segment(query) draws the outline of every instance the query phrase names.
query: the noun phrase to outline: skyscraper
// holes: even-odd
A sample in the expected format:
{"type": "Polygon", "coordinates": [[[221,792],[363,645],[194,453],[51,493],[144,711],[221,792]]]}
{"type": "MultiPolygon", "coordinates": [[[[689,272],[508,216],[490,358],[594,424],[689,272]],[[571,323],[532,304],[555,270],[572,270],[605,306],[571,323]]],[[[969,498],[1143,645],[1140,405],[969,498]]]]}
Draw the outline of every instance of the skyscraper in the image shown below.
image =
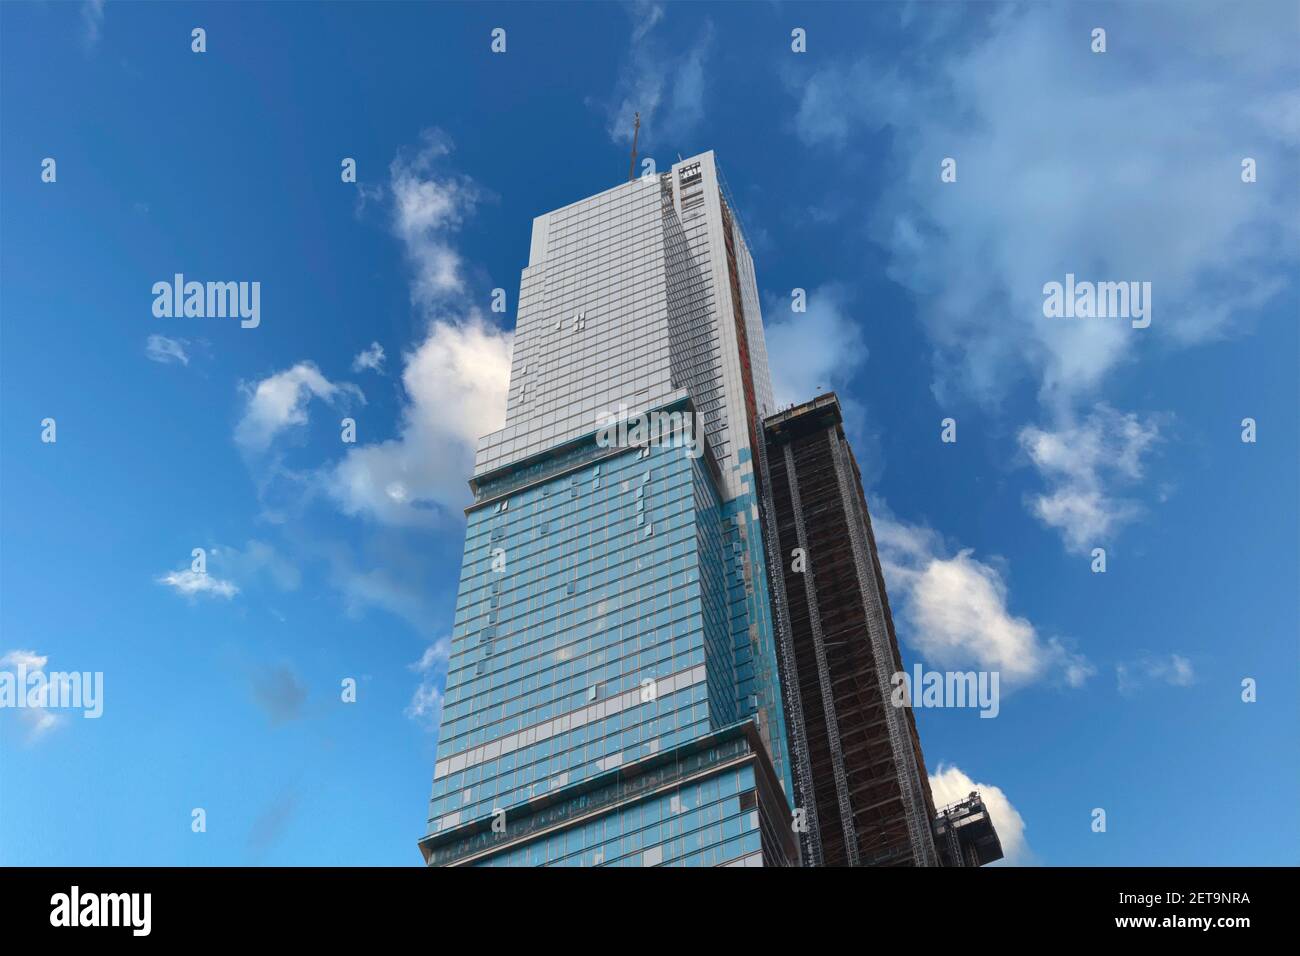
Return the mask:
{"type": "Polygon", "coordinates": [[[912,711],[891,706],[891,677],[903,668],[856,461],[844,437],[838,399],[832,393],[774,415],[765,422],[765,444],[761,456],[778,637],[783,653],[783,684],[790,702],[791,752],[796,764],[796,804],[807,812],[809,825],[802,838],[809,863],[827,865],[938,865],[939,858],[931,828],[935,813],[912,711]]]}
{"type": "Polygon", "coordinates": [[[788,796],[792,790],[756,481],[754,452],[773,401],[752,259],[709,152],[534,219],[529,265],[523,271],[505,426],[480,440],[476,461],[427,832],[419,847],[430,865],[780,865],[798,863],[788,796]],[[633,424],[631,440],[610,439],[612,419],[633,424]],[[635,425],[671,422],[646,441],[635,425]]]}
{"type": "Polygon", "coordinates": [[[1003,856],[998,836],[978,794],[936,813],[912,708],[895,706],[894,677],[904,670],[859,469],[844,434],[839,400],[832,392],[767,418],[759,456],[774,614],[785,694],[796,807],[807,816],[799,835],[806,865],[853,866],[981,866],[1003,856]]]}
{"type": "Polygon", "coordinates": [[[775,415],[752,259],[710,152],[534,219],[529,265],[523,271],[505,426],[479,441],[426,836],[419,845],[428,865],[957,865],[1000,857],[996,834],[977,795],[936,817],[912,714],[889,706],[888,679],[902,665],[856,465],[844,439],[834,395],[775,415]]]}

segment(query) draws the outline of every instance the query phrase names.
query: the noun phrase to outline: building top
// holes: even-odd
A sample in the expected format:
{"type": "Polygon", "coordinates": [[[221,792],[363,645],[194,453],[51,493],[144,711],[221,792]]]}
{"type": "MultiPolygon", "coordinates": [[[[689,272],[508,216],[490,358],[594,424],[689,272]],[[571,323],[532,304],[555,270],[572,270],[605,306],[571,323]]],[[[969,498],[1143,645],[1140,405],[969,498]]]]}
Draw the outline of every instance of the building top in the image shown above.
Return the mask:
{"type": "Polygon", "coordinates": [[[829,425],[842,423],[841,405],[835,392],[828,392],[808,401],[787,408],[767,417],[764,421],[764,427],[774,438],[786,433],[801,433],[812,427],[828,427],[829,425]]]}

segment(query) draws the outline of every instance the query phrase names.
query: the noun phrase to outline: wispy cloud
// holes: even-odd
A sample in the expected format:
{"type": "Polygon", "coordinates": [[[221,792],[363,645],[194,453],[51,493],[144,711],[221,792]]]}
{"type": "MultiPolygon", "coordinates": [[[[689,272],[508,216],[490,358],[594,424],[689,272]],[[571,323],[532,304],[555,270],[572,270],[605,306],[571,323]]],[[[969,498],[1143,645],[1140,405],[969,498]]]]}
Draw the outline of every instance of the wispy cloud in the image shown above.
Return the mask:
{"type": "MultiPolygon", "coordinates": [[[[982,7],[965,16],[930,16],[900,32],[904,56],[800,63],[786,68],[798,103],[793,126],[803,142],[857,164],[862,138],[884,136],[891,149],[870,218],[872,235],[892,255],[887,274],[911,292],[934,355],[933,393],[945,407],[971,398],[993,412],[1026,381],[1036,389],[1047,424],[1023,428],[1020,439],[1032,447],[1070,436],[1115,371],[1149,351],[1187,346],[1249,329],[1260,311],[1287,289],[1300,254],[1291,193],[1300,134],[1300,96],[1293,56],[1293,14],[1285,4],[1260,4],[1245,18],[1212,4],[1141,4],[1115,8],[1107,17],[1111,51],[1093,54],[1089,42],[1094,17],[1078,6],[1048,4],[1012,8],[982,7]],[[1139,330],[1120,319],[1047,319],[1043,314],[1043,285],[1071,273],[1084,280],[1151,282],[1151,327],[1139,330]],[[1240,163],[1249,156],[1259,165],[1258,182],[1242,183],[1240,163]],[[940,163],[956,160],[957,182],[940,182],[940,163]],[[1145,48],[1164,50],[1158,67],[1133,52],[1145,48]]],[[[1055,476],[1030,507],[1075,549],[1131,520],[1137,507],[1108,488],[1122,471],[1086,468],[1063,480],[1055,476]]],[[[1133,447],[1148,448],[1156,427],[1144,420],[1133,447]]]]}
{"type": "Polygon", "coordinates": [[[82,37],[83,42],[88,49],[93,48],[97,45],[101,37],[104,18],[104,0],[87,0],[81,5],[82,37]]]}
{"type": "Polygon", "coordinates": [[[147,337],[145,349],[146,357],[155,362],[163,364],[180,364],[188,366],[190,359],[187,349],[188,342],[184,339],[176,339],[154,334],[147,337]]]}
{"type": "Polygon", "coordinates": [[[481,191],[471,179],[448,170],[446,160],[453,148],[451,139],[439,129],[423,130],[418,148],[400,150],[390,165],[389,185],[393,232],[401,240],[413,273],[411,301],[427,312],[435,310],[449,299],[466,291],[462,257],[451,239],[481,197],[481,191]]]}
{"type": "Polygon", "coordinates": [[[713,23],[707,18],[696,21],[695,41],[685,49],[671,40],[660,36],[658,28],[665,17],[665,8],[660,3],[638,2],[628,8],[633,21],[630,45],[611,99],[601,105],[606,115],[608,134],[615,143],[630,143],[633,137],[634,113],[640,112],[642,125],[639,143],[647,147],[691,149],[685,140],[703,124],[707,99],[707,64],[713,41],[713,23]]]}
{"type": "Polygon", "coordinates": [[[0,671],[11,671],[14,675],[14,693],[25,695],[26,706],[19,708],[3,708],[18,714],[28,726],[27,743],[35,744],[65,720],[63,716],[48,707],[62,691],[62,682],[67,679],[67,675],[48,675],[45,670],[49,657],[27,649],[14,649],[0,656],[0,671]],[[19,686],[16,677],[21,667],[32,686],[39,688],[35,693],[27,686],[19,686]]]}
{"type": "Polygon", "coordinates": [[[848,287],[839,283],[830,283],[807,292],[805,313],[792,312],[792,297],[769,299],[765,309],[765,336],[776,402],[779,407],[808,400],[820,392],[845,388],[851,378],[866,362],[869,354],[859,322],[850,314],[848,287]]]}
{"type": "Polygon", "coordinates": [[[1136,660],[1116,664],[1117,689],[1124,695],[1136,694],[1144,684],[1155,682],[1178,687],[1190,687],[1195,681],[1194,669],[1190,659],[1174,653],[1166,656],[1144,656],[1136,660]]]}
{"type": "Polygon", "coordinates": [[[1017,435],[1022,449],[1048,486],[1047,493],[1030,496],[1029,509],[1041,522],[1059,531],[1069,551],[1082,554],[1098,546],[1107,546],[1120,527],[1136,518],[1142,510],[1138,501],[1118,496],[1107,489],[1117,483],[1133,485],[1143,477],[1143,459],[1160,438],[1160,416],[1143,420],[1133,413],[1122,414],[1103,404],[1097,406],[1085,419],[1046,429],[1026,425],[1017,435]]]}
{"type": "Polygon", "coordinates": [[[443,701],[442,687],[445,683],[446,669],[449,652],[449,640],[444,638],[430,644],[418,661],[410,665],[410,669],[420,675],[421,679],[405,711],[406,716],[432,731],[437,731],[440,725],[443,701]]]}
{"type": "Polygon", "coordinates": [[[1181,345],[1224,334],[1231,322],[1280,292],[1300,248],[1288,224],[1290,152],[1300,143],[1300,95],[1287,80],[1292,37],[1276,26],[1287,16],[1285,5],[1256,7],[1250,18],[1223,16],[1223,9],[1189,4],[1118,7],[1108,21],[1111,38],[1123,38],[1123,48],[1096,55],[1089,50],[1090,17],[1078,7],[1039,5],[987,17],[977,34],[947,30],[913,53],[916,68],[884,67],[875,59],[827,64],[800,78],[796,131],[809,146],[850,148],[860,132],[890,129],[897,176],[886,175],[874,231],[892,252],[891,276],[917,294],[918,312],[938,355],[936,389],[943,396],[960,390],[993,405],[1022,375],[1033,375],[1051,407],[1096,387],[1116,365],[1132,360],[1152,339],[1181,345]],[[1138,331],[1119,321],[1052,321],[1042,316],[1042,285],[1069,272],[1093,279],[1152,281],[1155,304],[1152,329],[1138,331]],[[1253,185],[1241,182],[1239,162],[1247,154],[1270,172],[1253,185]],[[1159,70],[1129,52],[1145,44],[1165,50],[1159,70]],[[958,182],[940,183],[940,161],[949,156],[957,160],[958,182]]]}
{"type": "Polygon", "coordinates": [[[255,383],[240,385],[245,398],[244,410],[235,430],[235,440],[242,449],[250,453],[264,453],[280,433],[293,426],[307,424],[307,407],[313,396],[331,403],[350,397],[364,403],[364,395],[358,387],[349,383],[335,383],[326,378],[312,361],[302,361],[290,368],[273,374],[255,383]]]}
{"type": "Polygon", "coordinates": [[[201,596],[220,597],[230,600],[241,590],[234,582],[219,578],[209,573],[196,571],[192,569],[185,569],[168,572],[156,578],[157,583],[170,587],[178,593],[190,598],[201,596]]]}
{"type": "Polygon", "coordinates": [[[385,352],[381,344],[376,341],[355,356],[351,365],[353,373],[358,373],[368,370],[382,374],[385,357],[385,352]]]}

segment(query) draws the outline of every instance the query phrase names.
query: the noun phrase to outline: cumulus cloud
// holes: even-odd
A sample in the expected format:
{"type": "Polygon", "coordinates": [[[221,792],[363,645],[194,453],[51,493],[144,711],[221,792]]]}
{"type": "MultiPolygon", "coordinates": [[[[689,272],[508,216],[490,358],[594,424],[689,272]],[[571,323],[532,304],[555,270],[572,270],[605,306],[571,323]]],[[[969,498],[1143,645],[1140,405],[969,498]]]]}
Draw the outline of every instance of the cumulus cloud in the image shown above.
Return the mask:
{"type": "Polygon", "coordinates": [[[1121,662],[1116,665],[1117,686],[1120,692],[1126,694],[1136,693],[1144,684],[1151,682],[1161,683],[1178,687],[1189,687],[1196,681],[1193,665],[1189,659],[1179,654],[1173,653],[1166,656],[1154,656],[1148,655],[1131,662],[1121,662]]]}
{"type": "Polygon", "coordinates": [[[776,403],[780,407],[809,400],[820,392],[844,388],[855,373],[866,361],[869,354],[859,325],[849,313],[848,290],[843,284],[831,283],[809,291],[806,303],[806,313],[791,312],[791,299],[772,299],[764,310],[768,320],[765,331],[776,403]]]}
{"type": "Polygon", "coordinates": [[[352,371],[357,374],[368,369],[382,374],[385,357],[385,352],[381,344],[376,341],[355,356],[352,363],[352,371]]]}
{"type": "Polygon", "coordinates": [[[513,337],[489,323],[464,294],[461,258],[450,241],[481,192],[472,181],[443,168],[452,143],[439,131],[425,131],[421,149],[412,156],[404,150],[391,166],[394,233],[402,240],[411,270],[411,299],[430,319],[424,340],[403,355],[403,404],[399,436],[384,442],[353,447],[329,473],[325,485],[345,514],[365,516],[388,525],[433,526],[443,514],[468,500],[466,478],[473,470],[473,453],[479,437],[500,427],[504,419],[513,337]]]}
{"type": "Polygon", "coordinates": [[[330,492],[345,513],[370,517],[385,524],[427,526],[438,523],[443,511],[468,501],[467,476],[473,471],[473,450],[479,437],[500,427],[504,419],[512,343],[510,338],[476,316],[462,323],[434,322],[425,340],[404,357],[403,385],[405,396],[400,435],[395,439],[351,448],[327,479],[330,492]]]}
{"type": "Polygon", "coordinates": [[[241,590],[234,582],[219,578],[212,574],[188,569],[171,571],[156,578],[156,582],[172,588],[178,593],[190,598],[201,596],[232,598],[241,590]]]}
{"type": "Polygon", "coordinates": [[[235,440],[241,448],[250,453],[264,453],[280,433],[294,426],[306,424],[308,420],[307,407],[313,397],[333,404],[346,397],[353,397],[364,403],[364,395],[354,384],[330,382],[311,361],[303,361],[286,370],[275,373],[255,383],[240,385],[245,397],[245,406],[235,431],[235,440]]]}
{"type": "Polygon", "coordinates": [[[706,18],[696,24],[696,40],[685,49],[658,35],[657,27],[665,17],[662,4],[641,0],[628,8],[633,23],[629,51],[620,71],[612,99],[603,105],[607,120],[607,133],[615,143],[630,143],[633,137],[634,114],[639,111],[642,125],[638,142],[644,146],[658,144],[686,149],[682,141],[700,127],[703,120],[707,86],[706,67],[712,45],[713,23],[706,18]]]}
{"type": "Polygon", "coordinates": [[[146,357],[155,362],[166,364],[176,363],[188,366],[190,358],[186,350],[188,344],[186,339],[176,339],[154,334],[147,337],[145,351],[146,357]]]}
{"type": "MultiPolygon", "coordinates": [[[[425,323],[421,338],[401,354],[400,406],[393,438],[348,446],[342,456],[294,471],[269,454],[247,455],[264,501],[273,493],[283,505],[265,516],[282,526],[300,552],[324,563],[330,585],[338,592],[350,617],[377,607],[402,619],[423,635],[430,635],[446,616],[427,585],[439,562],[424,542],[412,548],[408,530],[436,528],[450,516],[460,522],[478,438],[500,427],[504,416],[513,338],[490,323],[467,292],[466,265],[453,244],[454,235],[474,208],[482,189],[447,166],[452,142],[436,129],[423,133],[418,147],[399,150],[386,183],[362,190],[360,213],[382,214],[399,242],[409,270],[412,307],[425,323]],[[372,524],[359,540],[326,539],[299,526],[304,502],[324,500],[345,516],[363,518],[372,524]]],[[[266,451],[279,434],[306,421],[313,400],[341,403],[362,395],[354,386],[330,381],[312,362],[305,361],[246,390],[247,406],[235,434],[242,449],[266,451]]],[[[355,357],[353,369],[382,371],[388,357],[377,341],[355,357]]],[[[361,437],[381,432],[382,424],[371,424],[361,437]]]]}
{"type": "Polygon", "coordinates": [[[970,548],[949,555],[939,535],[930,529],[896,520],[882,503],[873,506],[873,528],[900,630],[909,644],[918,650],[931,665],[955,669],[974,668],[999,672],[1002,685],[1010,689],[1054,676],[1071,687],[1081,686],[1096,670],[1083,656],[1069,650],[1059,638],[1043,638],[1031,621],[1010,611],[1008,586],[1000,568],[976,558],[970,548]]]}
{"type": "Polygon", "coordinates": [[[1031,512],[1046,525],[1059,531],[1069,551],[1084,554],[1094,547],[1106,545],[1121,526],[1139,516],[1142,507],[1136,501],[1117,496],[1106,489],[1115,483],[1135,484],[1143,477],[1143,458],[1160,437],[1159,418],[1141,419],[1134,413],[1122,414],[1103,404],[1096,407],[1085,419],[1046,429],[1028,425],[1018,433],[1019,444],[1048,487],[1046,493],[1031,496],[1028,504],[1031,512]]]}
{"type": "Polygon", "coordinates": [[[1009,865],[1025,865],[1033,862],[1033,857],[1024,835],[1025,821],[1001,788],[974,780],[958,767],[940,764],[935,773],[930,775],[929,780],[935,806],[938,808],[967,799],[972,792],[979,792],[998,834],[1004,853],[1004,862],[1009,865]]]}

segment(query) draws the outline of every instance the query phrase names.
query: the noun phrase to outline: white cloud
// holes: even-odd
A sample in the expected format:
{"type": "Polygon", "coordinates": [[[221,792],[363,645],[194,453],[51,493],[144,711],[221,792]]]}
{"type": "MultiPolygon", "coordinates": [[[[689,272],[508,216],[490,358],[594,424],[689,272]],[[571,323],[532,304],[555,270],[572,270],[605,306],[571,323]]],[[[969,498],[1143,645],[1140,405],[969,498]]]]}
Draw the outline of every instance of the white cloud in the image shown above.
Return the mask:
{"type": "Polygon", "coordinates": [[[406,399],[399,438],[351,448],[327,479],[328,490],[346,514],[367,516],[391,525],[433,525],[440,519],[440,510],[454,508],[468,500],[467,478],[473,471],[473,451],[479,437],[500,427],[504,419],[513,338],[491,326],[475,313],[463,323],[434,321],[425,340],[403,357],[405,365],[402,378],[406,399]]]}
{"type": "Polygon", "coordinates": [[[242,550],[226,545],[218,545],[207,549],[207,566],[209,573],[225,574],[237,581],[250,581],[264,575],[281,591],[292,591],[297,589],[302,581],[299,568],[286,557],[274,546],[264,541],[254,539],[249,541],[242,550]]]}
{"type": "Polygon", "coordinates": [[[908,643],[919,651],[932,666],[999,671],[1003,687],[1011,688],[1054,676],[1073,687],[1081,686],[1095,671],[1083,656],[1072,652],[1057,638],[1044,639],[1028,619],[1011,613],[1007,583],[998,567],[975,558],[969,548],[948,557],[938,534],[929,529],[896,520],[881,503],[873,506],[873,528],[899,628],[908,643]]]}
{"type": "Polygon", "coordinates": [[[411,669],[421,673],[426,673],[440,665],[445,665],[449,658],[450,648],[450,639],[445,638],[432,642],[426,649],[418,662],[411,665],[411,669]]]}
{"type": "Polygon", "coordinates": [[[641,113],[640,145],[687,150],[693,148],[683,141],[699,128],[703,120],[707,93],[706,63],[712,46],[713,24],[707,17],[696,24],[696,41],[684,49],[656,35],[656,28],[664,17],[664,7],[657,3],[639,2],[629,7],[633,25],[629,51],[620,71],[612,99],[605,104],[608,134],[614,142],[630,144],[633,137],[634,113],[641,113]]]}
{"type": "Polygon", "coordinates": [[[240,582],[255,582],[264,576],[282,592],[297,590],[301,582],[301,571],[275,547],[264,541],[254,539],[247,542],[243,550],[226,545],[214,545],[204,549],[204,571],[199,571],[192,567],[170,571],[157,577],[156,582],[171,588],[177,593],[192,599],[199,596],[230,599],[241,592],[240,582]]]}
{"type": "Polygon", "coordinates": [[[648,0],[636,0],[630,9],[634,24],[632,42],[637,43],[641,40],[664,18],[664,5],[648,0]]]}
{"type": "Polygon", "coordinates": [[[347,515],[362,515],[393,526],[434,526],[449,511],[468,501],[467,477],[472,473],[474,452],[479,437],[500,427],[504,419],[513,336],[491,325],[466,297],[462,259],[452,244],[452,236],[472,210],[481,191],[474,182],[442,167],[452,148],[450,140],[438,130],[425,130],[418,151],[402,150],[389,168],[393,224],[411,268],[411,299],[430,320],[424,340],[403,356],[404,403],[398,438],[351,448],[323,479],[329,493],[347,515]]]}
{"type": "Polygon", "coordinates": [[[437,128],[423,131],[419,148],[415,150],[401,150],[390,165],[390,187],[392,198],[392,226],[395,234],[402,242],[414,275],[411,287],[411,302],[430,312],[449,297],[464,293],[463,259],[450,241],[450,235],[459,227],[478,201],[481,192],[469,178],[441,170],[441,162],[452,150],[451,140],[437,128]]]}
{"type": "Polygon", "coordinates": [[[436,732],[440,726],[443,700],[443,695],[439,685],[444,683],[450,644],[449,639],[444,638],[431,643],[418,661],[410,665],[410,669],[422,675],[420,683],[414,692],[405,712],[407,717],[420,723],[428,729],[436,732]]]}
{"type": "Polygon", "coordinates": [[[767,317],[765,333],[776,403],[780,407],[809,400],[820,392],[844,388],[855,373],[866,361],[869,354],[859,325],[848,313],[848,291],[842,284],[830,283],[808,292],[805,313],[791,312],[791,298],[770,299],[764,311],[767,317]]]}
{"type": "Polygon", "coordinates": [[[241,385],[246,399],[245,409],[235,431],[235,440],[245,451],[256,453],[266,451],[279,433],[290,427],[308,423],[307,406],[313,397],[332,403],[348,395],[364,402],[364,395],[354,384],[330,382],[311,361],[303,361],[286,370],[274,374],[252,385],[241,385]]]}
{"type": "Polygon", "coordinates": [[[1280,292],[1299,247],[1290,221],[1288,154],[1300,141],[1300,96],[1286,82],[1295,31],[1278,28],[1293,18],[1285,4],[1237,18],[1227,7],[1140,5],[1117,10],[1107,25],[1115,49],[1101,56],[1089,51],[1090,14],[1070,6],[1036,5],[1010,13],[954,21],[961,34],[946,28],[887,72],[875,58],[821,68],[802,78],[796,130],[807,144],[849,147],[858,129],[890,129],[898,178],[888,174],[875,229],[893,253],[890,275],[917,295],[918,312],[937,354],[935,390],[942,396],[958,389],[994,405],[1021,375],[1031,375],[1054,410],[1097,387],[1106,374],[1157,339],[1178,345],[1212,338],[1280,292]],[[1153,325],[1138,331],[1119,320],[1049,320],[1042,317],[1042,285],[1071,273],[1098,280],[1140,280],[1153,282],[1153,325]],[[1249,186],[1240,181],[1240,160],[1248,154],[1270,173],[1249,186]],[[1125,53],[1148,45],[1164,50],[1159,68],[1125,53]],[[958,182],[939,183],[939,162],[947,156],[958,160],[958,182]]]}
{"type": "Polygon", "coordinates": [[[188,366],[190,360],[186,348],[188,342],[184,339],[174,339],[157,334],[148,336],[145,349],[146,358],[162,364],[177,363],[188,366]]]}
{"type": "Polygon", "coordinates": [[[940,764],[935,773],[930,775],[929,780],[935,805],[937,809],[967,799],[972,792],[978,792],[994,825],[1003,849],[1005,863],[1009,865],[1025,865],[1033,862],[1033,856],[1025,838],[1025,821],[1001,788],[985,783],[977,782],[956,766],[940,764]]]}
{"type": "Polygon", "coordinates": [[[381,344],[376,341],[355,356],[352,363],[352,371],[357,374],[368,369],[382,374],[385,357],[385,352],[381,344]]]}
{"type": "Polygon", "coordinates": [[[431,731],[436,731],[440,725],[443,702],[443,693],[430,681],[426,680],[421,682],[404,712],[407,717],[419,722],[431,731]]]}
{"type": "Polygon", "coordinates": [[[219,578],[212,574],[191,569],[185,569],[166,573],[156,578],[157,583],[171,587],[178,593],[191,598],[202,595],[220,597],[230,599],[241,590],[234,582],[219,578]]]}
{"type": "MultiPolygon", "coordinates": [[[[285,468],[279,460],[249,456],[264,502],[272,493],[281,505],[267,515],[294,536],[300,551],[325,564],[329,582],[340,594],[347,615],[359,616],[372,607],[395,615],[426,636],[442,625],[446,613],[431,596],[427,581],[438,571],[425,541],[414,548],[406,530],[436,527],[470,498],[467,485],[479,436],[501,427],[506,401],[513,336],[494,327],[470,301],[461,258],[452,245],[452,233],[461,226],[481,191],[473,182],[442,167],[452,145],[439,131],[426,131],[417,150],[403,149],[390,166],[390,182],[364,191],[358,213],[381,202],[410,268],[411,301],[427,323],[423,339],[402,354],[402,400],[395,438],[347,447],[341,458],[299,472],[285,468]],[[327,540],[313,532],[293,531],[306,503],[321,494],[347,516],[365,517],[376,524],[358,541],[327,540]]],[[[306,360],[248,390],[248,407],[236,433],[242,448],[265,449],[280,431],[307,420],[308,405],[315,397],[339,402],[360,392],[353,386],[330,382],[306,360]]],[[[387,362],[381,346],[376,342],[356,357],[356,368],[387,362]]],[[[374,423],[360,434],[364,438],[381,430],[374,423]]]]}
{"type": "Polygon", "coordinates": [[[1133,484],[1143,477],[1143,457],[1160,438],[1159,421],[1153,417],[1144,422],[1134,413],[1122,414],[1103,404],[1097,406],[1083,421],[1060,425],[1054,431],[1026,425],[1017,435],[1021,447],[1047,484],[1047,492],[1029,497],[1029,510],[1046,525],[1059,531],[1069,551],[1084,554],[1094,547],[1107,546],[1120,527],[1142,513],[1138,502],[1113,495],[1106,487],[1114,482],[1133,484]]]}
{"type": "Polygon", "coordinates": [[[101,36],[104,17],[104,0],[86,0],[81,7],[81,15],[83,31],[82,38],[85,45],[89,48],[96,46],[101,36]]]}
{"type": "Polygon", "coordinates": [[[1137,692],[1142,685],[1152,681],[1179,687],[1190,687],[1195,681],[1194,669],[1190,659],[1175,653],[1167,656],[1145,656],[1135,661],[1116,664],[1117,687],[1121,693],[1130,694],[1137,692]]]}
{"type": "MultiPolygon", "coordinates": [[[[856,170],[862,133],[881,134],[892,150],[870,223],[875,241],[891,251],[888,275],[911,292],[934,354],[933,392],[944,406],[968,396],[993,410],[1024,381],[1034,384],[1052,430],[1064,432],[1116,369],[1154,348],[1180,347],[1238,333],[1287,288],[1300,252],[1290,192],[1300,138],[1300,96],[1293,81],[1293,10],[1283,3],[1253,7],[1251,17],[1234,16],[1227,5],[1142,4],[1116,8],[1107,23],[1112,49],[1102,56],[1089,50],[1092,15],[1077,6],[1048,4],[939,13],[902,30],[892,66],[877,58],[787,66],[799,103],[793,126],[807,146],[839,149],[856,170]],[[1044,283],[1064,280],[1068,272],[1082,280],[1151,282],[1151,327],[1135,330],[1123,319],[1046,319],[1042,311],[1044,283]],[[1243,184],[1240,163],[1246,155],[1258,161],[1259,182],[1243,184]],[[949,156],[957,161],[957,182],[940,183],[940,162],[949,156]],[[1144,47],[1164,51],[1158,66],[1131,53],[1144,47]]],[[[1032,507],[1077,550],[1088,536],[1112,532],[1137,514],[1136,505],[1109,492],[1104,469],[1088,480],[1054,485],[1032,507]]]]}
{"type": "Polygon", "coordinates": [[[48,662],[48,657],[29,650],[16,649],[5,653],[0,659],[0,668],[13,668],[24,667],[30,672],[42,671],[48,662]]]}
{"type": "Polygon", "coordinates": [[[35,743],[64,721],[64,716],[49,709],[51,704],[57,705],[60,698],[69,696],[65,686],[72,678],[67,674],[48,674],[45,670],[49,658],[27,649],[14,649],[0,656],[0,670],[13,672],[13,688],[15,693],[24,695],[26,703],[22,709],[15,708],[28,727],[28,743],[35,743]],[[19,668],[26,674],[27,682],[25,686],[18,683],[19,668]]]}

